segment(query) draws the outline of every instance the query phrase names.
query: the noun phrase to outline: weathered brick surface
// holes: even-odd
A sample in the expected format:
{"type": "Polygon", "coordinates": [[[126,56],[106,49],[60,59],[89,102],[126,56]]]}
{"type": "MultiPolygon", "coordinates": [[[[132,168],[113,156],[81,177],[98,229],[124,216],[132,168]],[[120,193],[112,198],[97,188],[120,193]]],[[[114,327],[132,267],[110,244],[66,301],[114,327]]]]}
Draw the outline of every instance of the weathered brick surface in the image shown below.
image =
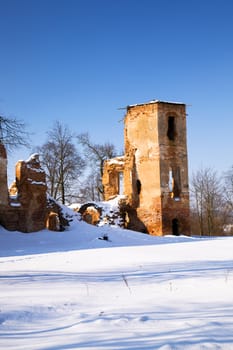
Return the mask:
{"type": "Polygon", "coordinates": [[[6,206],[7,204],[8,206],[8,195],[7,176],[7,158],[5,149],[3,144],[0,143],[0,205],[6,206]]]}
{"type": "MultiPolygon", "coordinates": [[[[16,166],[16,180],[10,191],[10,196],[8,195],[7,180],[7,174],[6,167],[1,169],[0,194],[7,193],[5,197],[4,203],[0,202],[0,223],[9,230],[18,230],[22,232],[29,232],[38,231],[44,229],[47,213],[47,204],[45,174],[40,165],[38,154],[33,154],[28,161],[19,161],[16,166]]],[[[0,162],[7,158],[5,153],[1,152],[0,162]]]]}
{"type": "Polygon", "coordinates": [[[110,160],[107,160],[104,165],[103,175],[102,179],[102,183],[104,188],[105,197],[108,200],[115,196],[119,194],[120,189],[119,188],[119,173],[123,172],[124,168],[124,157],[117,157],[110,160]]]}
{"type": "Polygon", "coordinates": [[[19,231],[27,233],[41,230],[46,227],[51,230],[58,231],[64,230],[69,224],[69,219],[64,216],[62,209],[62,207],[51,198],[47,198],[46,189],[47,191],[45,171],[41,168],[38,154],[33,154],[28,160],[16,162],[16,179],[11,186],[8,195],[7,180],[7,161],[6,152],[4,146],[0,144],[0,224],[10,231],[19,231]]]}
{"type": "MultiPolygon", "coordinates": [[[[125,126],[124,131],[125,145],[124,168],[124,193],[127,197],[129,206],[136,211],[135,218],[144,224],[149,233],[155,235],[162,235],[176,233],[190,234],[189,221],[189,200],[188,177],[187,145],[186,138],[186,113],[184,104],[155,101],[150,103],[141,105],[129,106],[125,117],[125,126]]],[[[108,193],[113,193],[117,194],[117,190],[114,191],[110,182],[105,181],[105,188],[109,188],[104,199],[108,200],[108,193]]],[[[111,167],[112,174],[118,170],[111,167]]]]}
{"type": "Polygon", "coordinates": [[[46,191],[47,189],[44,170],[40,167],[39,156],[36,154],[31,156],[29,160],[25,161],[19,161],[16,165],[16,184],[18,191],[18,200],[22,208],[22,216],[24,216],[24,220],[20,224],[20,230],[24,232],[30,232],[37,231],[41,230],[45,228],[46,216],[47,212],[46,205],[46,191]]]}

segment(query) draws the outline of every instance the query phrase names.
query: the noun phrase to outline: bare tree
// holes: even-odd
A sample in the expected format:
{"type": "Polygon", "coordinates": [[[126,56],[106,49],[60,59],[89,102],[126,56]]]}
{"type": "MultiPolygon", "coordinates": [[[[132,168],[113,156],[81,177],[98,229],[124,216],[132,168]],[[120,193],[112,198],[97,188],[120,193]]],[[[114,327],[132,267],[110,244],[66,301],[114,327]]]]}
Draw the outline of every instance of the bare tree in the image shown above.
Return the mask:
{"type": "Polygon", "coordinates": [[[10,151],[15,148],[20,146],[29,147],[29,133],[25,131],[26,127],[25,128],[25,123],[15,118],[9,118],[2,116],[0,116],[0,143],[4,144],[5,147],[10,151]]]}
{"type": "Polygon", "coordinates": [[[85,162],[79,154],[73,143],[74,136],[72,135],[67,126],[63,126],[60,122],[57,121],[52,129],[48,133],[48,141],[37,150],[42,155],[42,163],[47,175],[47,182],[49,193],[54,199],[59,200],[64,204],[68,198],[72,197],[72,194],[74,182],[77,182],[83,171],[85,166],[85,162]]]}
{"type": "Polygon", "coordinates": [[[83,133],[77,136],[78,142],[82,145],[86,159],[89,161],[89,168],[92,180],[89,184],[92,188],[88,190],[86,189],[87,192],[92,193],[92,197],[97,200],[101,200],[103,193],[102,180],[104,161],[114,157],[118,154],[113,144],[107,142],[103,144],[96,144],[91,141],[89,137],[88,133],[83,133]]]}
{"type": "Polygon", "coordinates": [[[191,197],[193,205],[193,210],[192,214],[198,221],[200,233],[200,235],[204,235],[204,185],[202,176],[199,170],[195,175],[194,173],[192,177],[191,190],[191,197]]]}
{"type": "Polygon", "coordinates": [[[191,191],[193,207],[193,216],[197,218],[198,222],[199,230],[200,235],[209,234],[207,235],[212,235],[218,233],[220,229],[222,232],[223,220],[223,212],[224,208],[223,189],[220,179],[217,175],[216,171],[210,168],[207,168],[198,170],[192,177],[191,186],[191,191]]]}
{"type": "Polygon", "coordinates": [[[99,183],[99,179],[97,175],[98,174],[92,173],[88,174],[81,183],[81,184],[79,187],[79,191],[77,197],[80,201],[80,203],[83,203],[91,201],[100,201],[100,195],[98,189],[99,183]]]}

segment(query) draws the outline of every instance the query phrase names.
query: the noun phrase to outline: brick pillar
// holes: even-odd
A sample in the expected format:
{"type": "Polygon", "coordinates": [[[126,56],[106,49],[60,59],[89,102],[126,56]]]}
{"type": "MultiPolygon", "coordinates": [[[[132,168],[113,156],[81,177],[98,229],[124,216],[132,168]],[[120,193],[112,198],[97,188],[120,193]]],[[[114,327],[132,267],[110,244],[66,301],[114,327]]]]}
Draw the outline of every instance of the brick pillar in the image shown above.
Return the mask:
{"type": "Polygon", "coordinates": [[[7,206],[8,204],[8,194],[7,175],[7,157],[5,148],[3,144],[1,142],[0,144],[0,205],[7,206]]]}

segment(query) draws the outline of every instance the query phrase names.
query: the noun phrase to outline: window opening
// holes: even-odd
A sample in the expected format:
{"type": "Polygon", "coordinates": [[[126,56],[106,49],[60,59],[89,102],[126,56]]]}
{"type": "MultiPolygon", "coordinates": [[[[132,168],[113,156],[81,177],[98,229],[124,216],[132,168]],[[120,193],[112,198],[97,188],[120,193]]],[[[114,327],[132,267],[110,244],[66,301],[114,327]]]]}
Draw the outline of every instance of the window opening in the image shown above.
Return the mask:
{"type": "Polygon", "coordinates": [[[141,191],[141,184],[140,180],[137,179],[136,183],[137,191],[138,196],[139,195],[141,191]]]}
{"type": "Polygon", "coordinates": [[[180,168],[178,167],[174,167],[169,169],[169,178],[168,183],[169,191],[171,194],[171,198],[174,198],[175,200],[179,200],[181,191],[181,187],[180,172],[180,168]]]}
{"type": "Polygon", "coordinates": [[[174,182],[174,186],[173,190],[174,196],[175,199],[180,198],[181,187],[180,172],[180,168],[178,167],[176,167],[173,171],[174,182]]]}
{"type": "Polygon", "coordinates": [[[124,181],[123,172],[119,172],[118,175],[118,193],[119,195],[123,195],[124,191],[124,181]]]}
{"type": "Polygon", "coordinates": [[[173,178],[172,169],[169,169],[169,180],[168,182],[169,190],[172,194],[173,192],[174,182],[173,178]]]}
{"type": "Polygon", "coordinates": [[[168,122],[167,137],[170,139],[168,140],[174,141],[175,139],[176,130],[175,129],[175,117],[173,116],[169,116],[168,118],[168,122]]]}

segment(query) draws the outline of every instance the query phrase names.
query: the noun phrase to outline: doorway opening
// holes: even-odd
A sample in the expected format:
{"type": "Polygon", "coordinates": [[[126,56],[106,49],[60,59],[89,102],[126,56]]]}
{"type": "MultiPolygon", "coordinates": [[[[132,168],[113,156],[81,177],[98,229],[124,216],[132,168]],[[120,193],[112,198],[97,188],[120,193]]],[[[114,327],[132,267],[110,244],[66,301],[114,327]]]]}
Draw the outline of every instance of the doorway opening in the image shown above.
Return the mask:
{"type": "Polygon", "coordinates": [[[172,234],[178,236],[180,234],[179,231],[179,220],[176,218],[175,217],[172,221],[172,234]]]}

